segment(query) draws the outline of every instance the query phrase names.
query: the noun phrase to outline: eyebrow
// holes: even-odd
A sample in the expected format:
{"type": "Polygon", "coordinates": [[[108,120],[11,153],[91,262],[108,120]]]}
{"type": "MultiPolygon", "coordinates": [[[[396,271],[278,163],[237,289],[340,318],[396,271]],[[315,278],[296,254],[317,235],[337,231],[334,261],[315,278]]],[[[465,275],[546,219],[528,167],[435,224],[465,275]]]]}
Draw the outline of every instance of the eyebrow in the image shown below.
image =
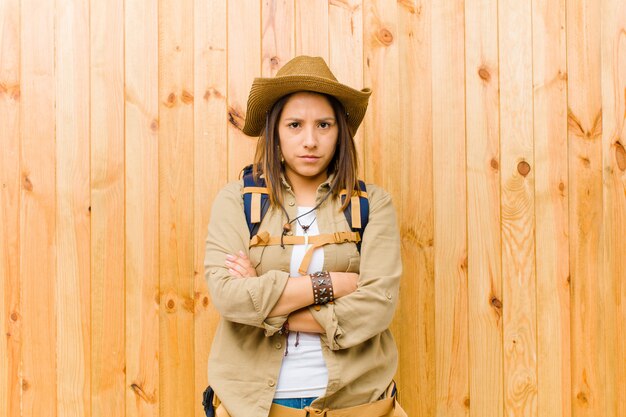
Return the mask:
{"type": "MultiPolygon", "coordinates": [[[[317,122],[324,121],[333,121],[337,120],[333,117],[331,116],[327,117],[314,120],[317,122]]],[[[304,119],[299,118],[295,117],[287,117],[283,120],[288,121],[295,121],[300,122],[304,120],[304,119]]]]}

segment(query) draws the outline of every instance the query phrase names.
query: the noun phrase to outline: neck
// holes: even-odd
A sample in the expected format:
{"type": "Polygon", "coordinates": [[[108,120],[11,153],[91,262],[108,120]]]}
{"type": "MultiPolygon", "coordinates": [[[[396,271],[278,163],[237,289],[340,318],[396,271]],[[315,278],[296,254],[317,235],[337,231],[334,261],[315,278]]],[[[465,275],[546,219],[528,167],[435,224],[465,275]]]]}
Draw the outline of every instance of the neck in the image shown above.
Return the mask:
{"type": "Polygon", "coordinates": [[[314,206],[316,202],[317,189],[327,178],[326,172],[313,178],[306,178],[306,179],[299,177],[286,175],[291,185],[296,198],[297,204],[301,206],[314,206]]]}

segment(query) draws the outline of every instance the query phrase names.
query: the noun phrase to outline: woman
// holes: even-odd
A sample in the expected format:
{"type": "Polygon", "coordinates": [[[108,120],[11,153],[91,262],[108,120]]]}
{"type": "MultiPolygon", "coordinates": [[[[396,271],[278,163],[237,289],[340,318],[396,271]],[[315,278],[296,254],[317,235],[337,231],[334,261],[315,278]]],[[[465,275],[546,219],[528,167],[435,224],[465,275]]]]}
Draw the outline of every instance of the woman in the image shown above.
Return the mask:
{"type": "Polygon", "coordinates": [[[396,306],[401,272],[400,244],[394,209],[388,193],[369,183],[366,192],[359,191],[356,150],[353,137],[365,114],[370,93],[369,89],[358,91],[339,83],[321,58],[299,56],[290,61],[272,78],[255,78],[249,97],[244,133],[250,136],[260,136],[252,170],[243,180],[230,183],[219,193],[214,203],[206,242],[205,273],[213,302],[221,316],[209,359],[209,382],[216,396],[212,403],[219,406],[216,414],[236,417],[297,416],[358,406],[344,415],[373,416],[403,415],[395,405],[393,377],[397,364],[397,349],[388,328],[396,306]],[[368,217],[364,231],[360,226],[358,217],[368,217]],[[267,201],[265,215],[260,201],[267,201]]]}

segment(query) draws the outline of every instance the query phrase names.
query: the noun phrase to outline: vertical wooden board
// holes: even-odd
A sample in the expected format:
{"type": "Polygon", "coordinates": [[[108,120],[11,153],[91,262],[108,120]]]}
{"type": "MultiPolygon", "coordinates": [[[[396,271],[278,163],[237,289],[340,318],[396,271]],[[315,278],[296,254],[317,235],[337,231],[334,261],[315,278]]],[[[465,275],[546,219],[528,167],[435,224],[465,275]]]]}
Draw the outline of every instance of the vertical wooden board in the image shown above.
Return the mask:
{"type": "Polygon", "coordinates": [[[538,380],[537,407],[538,415],[548,417],[571,417],[570,328],[570,297],[569,274],[567,140],[567,78],[565,12],[565,0],[534,0],[532,4],[533,70],[534,113],[535,177],[536,254],[537,346],[537,376],[538,380]]]}
{"type": "Polygon", "coordinates": [[[0,226],[0,335],[5,335],[0,344],[0,414],[11,417],[20,415],[20,402],[19,375],[22,325],[20,299],[19,243],[20,150],[20,2],[16,0],[0,2],[0,150],[0,226]]]}
{"type": "Polygon", "coordinates": [[[58,415],[91,416],[91,366],[90,279],[90,166],[90,148],[89,144],[90,130],[90,84],[89,3],[66,0],[57,0],[55,17],[56,105],[56,230],[57,252],[56,274],[58,278],[56,289],[57,326],[56,330],[58,415]]]}
{"type": "Polygon", "coordinates": [[[500,139],[498,37],[498,0],[466,0],[465,5],[465,59],[466,97],[467,189],[468,265],[469,375],[470,415],[489,417],[502,417],[504,412],[503,401],[503,373],[502,352],[503,334],[502,309],[503,304],[500,223],[500,139]]]}
{"type": "Polygon", "coordinates": [[[398,3],[398,45],[401,64],[399,72],[400,126],[399,146],[402,153],[402,175],[400,179],[402,198],[395,202],[402,214],[401,223],[401,232],[404,274],[401,283],[401,294],[392,329],[399,348],[400,363],[396,378],[400,391],[405,393],[400,399],[403,407],[409,415],[424,416],[434,416],[436,411],[435,317],[434,300],[434,248],[432,130],[431,98],[432,94],[431,52],[431,2],[410,0],[398,3]]]}
{"type": "Polygon", "coordinates": [[[202,394],[207,385],[207,366],[211,341],[219,320],[219,316],[215,308],[211,305],[207,285],[204,276],[204,264],[205,242],[211,207],[214,197],[227,180],[227,138],[226,101],[227,79],[227,53],[226,0],[196,0],[194,12],[194,96],[198,98],[194,105],[194,235],[194,350],[195,380],[194,411],[196,417],[205,417],[201,402],[202,394]]]}
{"type": "MultiPolygon", "coordinates": [[[[329,67],[338,80],[356,89],[364,88],[363,80],[363,0],[330,0],[328,8],[329,48],[329,67]]],[[[363,178],[364,174],[363,143],[363,129],[359,129],[354,137],[358,153],[359,177],[363,178]]]]}
{"type": "Polygon", "coordinates": [[[261,29],[262,45],[262,56],[261,77],[273,77],[280,68],[293,57],[295,53],[294,14],[294,0],[263,0],[261,4],[262,25],[261,29]]]}
{"type": "Polygon", "coordinates": [[[603,165],[603,198],[604,256],[603,292],[606,307],[604,317],[606,332],[606,411],[602,414],[608,417],[626,416],[626,314],[626,236],[626,70],[626,3],[618,0],[604,0],[602,4],[601,26],[602,30],[601,48],[602,64],[602,97],[603,119],[602,133],[603,165]]]}
{"type": "Polygon", "coordinates": [[[228,179],[233,180],[239,177],[241,170],[253,161],[257,138],[248,137],[241,132],[244,124],[248,95],[254,78],[260,76],[261,64],[261,54],[260,1],[230,0],[228,4],[228,51],[227,55],[228,77],[227,107],[229,124],[228,129],[228,179]],[[246,28],[245,32],[240,30],[246,28]]]}
{"type": "Polygon", "coordinates": [[[91,378],[92,413],[94,417],[117,415],[125,415],[125,344],[124,325],[125,321],[124,290],[124,173],[124,45],[123,32],[124,4],[123,0],[108,2],[92,1],[90,5],[91,83],[91,276],[91,325],[92,346],[91,378]]]}
{"type": "Polygon", "coordinates": [[[504,396],[505,416],[537,416],[536,288],[534,230],[534,184],[533,135],[532,46],[531,3],[512,0],[501,0],[498,8],[499,35],[501,170],[502,274],[503,281],[504,371],[504,396]]]}
{"type": "Polygon", "coordinates": [[[295,3],[296,55],[320,56],[328,62],[329,54],[329,25],[328,0],[295,0],[295,3]]]}
{"type": "Polygon", "coordinates": [[[434,241],[435,299],[436,389],[436,414],[443,416],[464,416],[469,414],[468,358],[467,241],[466,206],[466,177],[464,63],[464,1],[457,1],[432,3],[432,41],[434,46],[432,53],[432,97],[434,201],[434,241]]]}
{"type": "Polygon", "coordinates": [[[603,265],[602,224],[602,148],[601,139],[602,123],[600,17],[600,2],[588,0],[568,0],[566,6],[567,36],[568,96],[568,161],[569,183],[569,218],[571,297],[571,387],[572,417],[588,417],[604,415],[606,398],[605,374],[604,301],[601,292],[602,281],[598,277],[604,277],[603,265]]]}
{"type": "Polygon", "coordinates": [[[158,139],[159,122],[158,115],[158,14],[156,1],[144,2],[126,2],[124,10],[124,30],[125,64],[124,68],[125,90],[124,113],[125,117],[124,144],[125,166],[124,172],[125,204],[125,271],[126,275],[125,298],[125,354],[126,358],[125,417],[159,417],[159,411],[159,202],[158,139]]]}
{"type": "Polygon", "coordinates": [[[159,0],[159,7],[159,211],[159,227],[160,301],[160,344],[159,349],[160,413],[162,417],[191,416],[194,412],[194,354],[193,349],[194,259],[194,198],[193,194],[194,174],[193,165],[194,157],[193,90],[194,86],[193,73],[194,44],[193,39],[193,1],[159,0]]]}
{"type": "MultiPolygon", "coordinates": [[[[400,137],[401,131],[399,89],[399,51],[397,39],[397,6],[392,0],[367,0],[363,2],[364,14],[364,84],[372,89],[368,109],[361,128],[364,136],[365,181],[376,183],[388,191],[397,202],[401,202],[401,187],[402,165],[397,162],[402,160],[401,149],[394,140],[400,137]]],[[[396,203],[396,210],[400,215],[400,206],[396,203]]],[[[399,223],[403,217],[398,215],[399,223]]]]}
{"type": "Polygon", "coordinates": [[[54,55],[55,45],[54,16],[55,12],[54,3],[23,0],[21,4],[20,15],[20,77],[21,83],[20,132],[21,136],[20,157],[21,180],[19,241],[20,277],[21,281],[22,351],[20,380],[11,382],[21,387],[22,395],[20,410],[23,417],[57,416],[56,337],[56,321],[55,298],[57,281],[56,268],[56,252],[55,119],[55,70],[54,55]]]}

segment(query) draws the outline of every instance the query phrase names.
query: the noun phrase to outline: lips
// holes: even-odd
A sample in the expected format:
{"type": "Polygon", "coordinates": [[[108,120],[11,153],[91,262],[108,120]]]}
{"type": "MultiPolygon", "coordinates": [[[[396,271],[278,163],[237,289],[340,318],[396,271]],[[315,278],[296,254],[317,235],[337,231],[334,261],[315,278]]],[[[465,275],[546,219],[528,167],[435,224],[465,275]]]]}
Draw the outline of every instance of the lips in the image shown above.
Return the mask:
{"type": "Polygon", "coordinates": [[[299,157],[306,162],[315,162],[321,158],[319,156],[311,155],[304,155],[299,157]]]}

